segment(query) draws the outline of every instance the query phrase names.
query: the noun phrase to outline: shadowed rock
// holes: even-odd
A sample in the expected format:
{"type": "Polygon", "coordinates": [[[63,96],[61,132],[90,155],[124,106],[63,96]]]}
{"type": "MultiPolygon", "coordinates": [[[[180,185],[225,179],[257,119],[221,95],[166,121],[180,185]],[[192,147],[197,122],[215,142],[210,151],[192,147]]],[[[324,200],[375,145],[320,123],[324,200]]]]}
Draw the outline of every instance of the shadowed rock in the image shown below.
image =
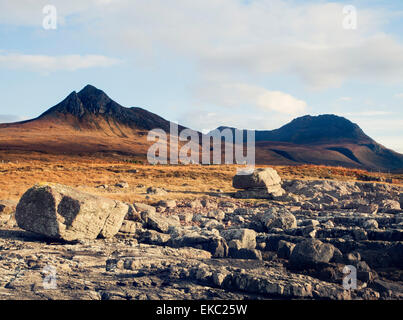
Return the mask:
{"type": "Polygon", "coordinates": [[[334,246],[327,243],[323,243],[319,240],[314,239],[310,239],[298,243],[292,251],[290,258],[290,265],[295,268],[305,268],[314,267],[321,263],[328,263],[332,259],[334,252],[334,246]]]}

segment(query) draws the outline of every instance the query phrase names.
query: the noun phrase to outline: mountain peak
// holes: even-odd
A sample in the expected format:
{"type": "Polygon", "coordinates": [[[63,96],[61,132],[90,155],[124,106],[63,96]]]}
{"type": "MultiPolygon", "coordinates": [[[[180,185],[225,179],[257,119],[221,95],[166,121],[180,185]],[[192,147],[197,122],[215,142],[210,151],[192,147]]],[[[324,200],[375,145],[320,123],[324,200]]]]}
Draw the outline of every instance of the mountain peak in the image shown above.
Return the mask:
{"type": "Polygon", "coordinates": [[[103,91],[91,85],[87,85],[77,94],[82,103],[84,108],[88,111],[94,113],[104,113],[108,110],[108,106],[112,101],[103,91]]]}
{"type": "Polygon", "coordinates": [[[285,141],[300,144],[322,143],[326,142],[347,141],[353,141],[357,143],[364,143],[372,140],[361,129],[358,125],[345,118],[331,114],[325,114],[316,116],[307,115],[295,119],[289,123],[278,129],[273,131],[264,133],[265,139],[269,139],[273,141],[285,141]]]}
{"type": "Polygon", "coordinates": [[[101,90],[92,85],[88,84],[80,91],[79,90],[79,95],[87,96],[90,95],[100,95],[104,94],[105,96],[105,93],[101,90]]]}
{"type": "Polygon", "coordinates": [[[38,118],[48,118],[61,120],[76,128],[94,129],[99,130],[106,123],[109,128],[116,127],[113,131],[119,135],[125,136],[121,131],[121,126],[139,130],[150,130],[158,128],[168,131],[170,127],[169,122],[161,117],[146,110],[139,108],[127,108],[122,106],[113,100],[103,91],[91,85],[87,85],[78,92],[74,91],[67,96],[63,101],[51,108],[38,118]]]}

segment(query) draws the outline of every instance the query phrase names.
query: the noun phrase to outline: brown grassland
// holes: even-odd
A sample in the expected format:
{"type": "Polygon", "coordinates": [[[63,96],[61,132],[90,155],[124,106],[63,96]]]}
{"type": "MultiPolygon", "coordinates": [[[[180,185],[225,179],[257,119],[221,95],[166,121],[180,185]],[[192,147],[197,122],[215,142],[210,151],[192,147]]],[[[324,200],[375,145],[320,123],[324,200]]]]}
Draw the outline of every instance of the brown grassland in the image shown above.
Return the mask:
{"type": "MultiPolygon", "coordinates": [[[[233,192],[232,178],[240,166],[232,165],[213,165],[209,166],[201,165],[154,165],[144,164],[132,159],[118,156],[118,155],[106,157],[102,155],[92,156],[61,156],[36,153],[16,153],[0,152],[0,200],[18,200],[27,189],[37,183],[44,182],[60,183],[74,187],[86,192],[128,202],[134,202],[139,201],[151,203],[164,198],[178,199],[203,197],[218,192],[233,192]],[[164,188],[169,194],[165,196],[147,196],[146,189],[151,186],[164,188]],[[115,187],[115,184],[122,181],[127,182],[130,186],[124,189],[115,187]],[[100,185],[107,185],[107,188],[95,188],[100,185]]],[[[274,166],[283,179],[318,179],[357,180],[366,181],[379,178],[397,184],[403,184],[403,175],[369,172],[362,170],[323,166],[304,165],[300,166],[274,166]]]]}

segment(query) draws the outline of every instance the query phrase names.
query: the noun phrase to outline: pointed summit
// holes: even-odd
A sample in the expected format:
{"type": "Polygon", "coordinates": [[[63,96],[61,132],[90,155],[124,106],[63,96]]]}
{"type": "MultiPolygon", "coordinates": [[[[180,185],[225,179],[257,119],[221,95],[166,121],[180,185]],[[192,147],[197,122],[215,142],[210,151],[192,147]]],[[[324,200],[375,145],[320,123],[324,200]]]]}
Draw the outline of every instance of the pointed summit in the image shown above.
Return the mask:
{"type": "Polygon", "coordinates": [[[77,93],[74,91],[67,96],[64,100],[44,113],[38,118],[48,118],[57,119],[70,124],[75,128],[95,129],[99,131],[105,122],[109,128],[115,126],[119,127],[114,131],[120,135],[124,136],[121,132],[120,127],[123,126],[137,130],[150,130],[158,128],[168,131],[170,127],[169,122],[157,115],[140,108],[126,108],[114,101],[103,91],[91,85],[86,85],[82,90],[77,93]]]}
{"type": "Polygon", "coordinates": [[[113,101],[101,90],[91,85],[87,85],[77,94],[82,103],[85,109],[90,112],[97,113],[103,113],[107,112],[109,106],[113,101]]]}

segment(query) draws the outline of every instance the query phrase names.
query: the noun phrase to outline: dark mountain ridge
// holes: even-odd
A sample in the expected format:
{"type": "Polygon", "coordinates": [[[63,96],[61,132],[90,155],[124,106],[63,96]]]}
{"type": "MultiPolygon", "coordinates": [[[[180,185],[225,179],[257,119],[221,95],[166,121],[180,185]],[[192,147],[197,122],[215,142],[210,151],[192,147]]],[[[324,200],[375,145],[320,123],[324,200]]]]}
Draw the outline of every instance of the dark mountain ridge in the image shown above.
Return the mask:
{"type": "MultiPolygon", "coordinates": [[[[161,129],[169,135],[171,122],[153,113],[138,107],[126,108],[111,99],[103,91],[88,85],[78,92],[73,91],[62,101],[35,119],[11,124],[0,124],[0,149],[30,152],[34,151],[58,153],[112,153],[129,154],[144,158],[152,142],[147,141],[147,131],[154,129],[161,129]]],[[[255,130],[256,146],[256,163],[267,165],[290,165],[309,164],[354,167],[375,170],[403,170],[403,156],[379,144],[364,133],[359,126],[345,118],[334,115],[327,114],[318,116],[304,116],[296,119],[276,130],[255,130]]],[[[221,126],[218,130],[230,129],[234,132],[235,128],[221,126]]],[[[179,125],[179,132],[186,128],[179,125]]],[[[245,132],[243,141],[247,141],[245,132]]]]}
{"type": "MultiPolygon", "coordinates": [[[[324,115],[314,116],[308,115],[294,119],[294,120],[278,129],[272,130],[255,130],[255,137],[256,141],[269,141],[284,142],[298,144],[315,144],[344,142],[363,143],[371,144],[375,141],[368,137],[357,124],[353,123],[346,118],[330,114],[326,114],[324,115]]],[[[220,132],[225,129],[229,129],[233,132],[240,129],[229,127],[221,126],[217,128],[220,132]]]]}
{"type": "Polygon", "coordinates": [[[38,119],[48,119],[51,117],[57,117],[69,115],[77,119],[83,123],[87,122],[91,122],[97,127],[96,120],[94,123],[94,117],[101,117],[116,124],[123,125],[134,129],[147,130],[158,128],[168,132],[170,127],[170,122],[159,116],[144,109],[136,107],[128,108],[122,106],[111,99],[102,91],[89,84],[79,92],[74,91],[61,102],[43,113],[38,119]]]}

